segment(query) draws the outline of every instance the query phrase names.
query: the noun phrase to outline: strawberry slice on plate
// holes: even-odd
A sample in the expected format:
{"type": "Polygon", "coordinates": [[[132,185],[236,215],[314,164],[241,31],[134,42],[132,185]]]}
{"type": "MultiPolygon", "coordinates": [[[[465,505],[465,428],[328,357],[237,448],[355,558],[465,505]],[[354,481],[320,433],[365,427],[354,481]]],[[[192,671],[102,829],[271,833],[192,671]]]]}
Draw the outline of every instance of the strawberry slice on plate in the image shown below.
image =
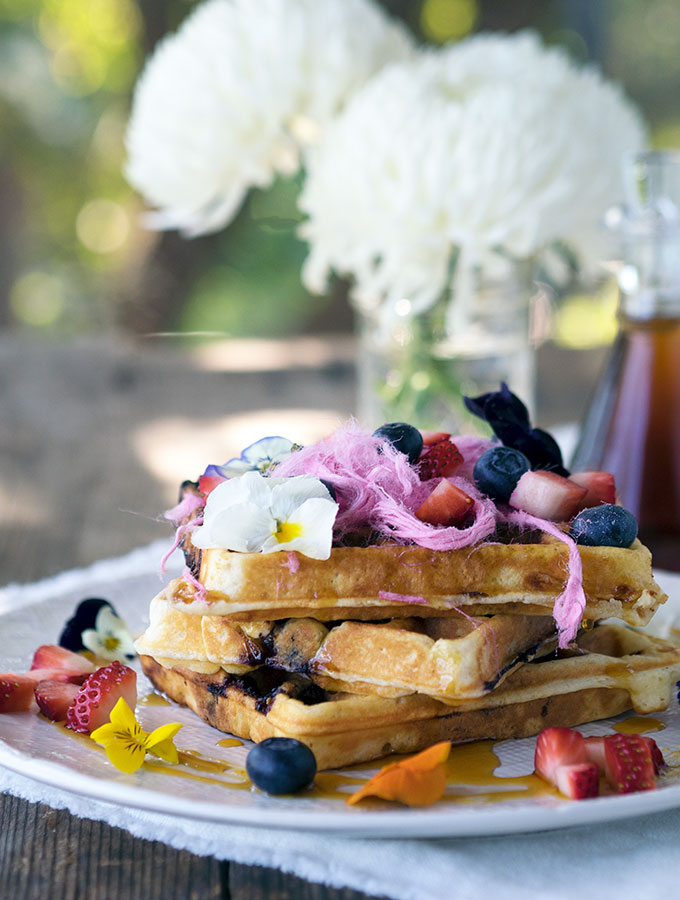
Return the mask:
{"type": "Polygon", "coordinates": [[[587,489],[564,477],[545,470],[524,472],[509,499],[509,504],[532,515],[555,522],[568,521],[578,512],[587,493],[587,489]]]}
{"type": "Polygon", "coordinates": [[[57,645],[42,645],[35,651],[32,664],[31,671],[39,669],[49,669],[62,670],[72,675],[74,680],[78,677],[82,681],[95,670],[94,664],[84,656],[57,645]]]}
{"type": "Polygon", "coordinates": [[[599,774],[597,765],[589,760],[585,740],[579,731],[563,727],[551,727],[542,731],[538,736],[535,751],[535,770],[537,774],[555,786],[559,791],[572,799],[583,799],[597,795],[599,788],[599,774]]]}
{"type": "Polygon", "coordinates": [[[628,793],[656,789],[654,760],[648,738],[638,735],[615,734],[604,737],[605,758],[605,775],[611,787],[619,793],[628,793]]]}
{"type": "Polygon", "coordinates": [[[451,477],[463,462],[464,458],[455,444],[447,439],[432,444],[421,456],[418,462],[420,479],[424,481],[436,477],[451,477]]]}
{"type": "Polygon", "coordinates": [[[0,673],[0,713],[24,711],[29,709],[34,699],[34,689],[39,682],[48,681],[79,683],[83,680],[83,674],[74,674],[72,670],[51,668],[32,669],[26,673],[0,673]]]}
{"type": "Polygon", "coordinates": [[[35,686],[34,691],[35,698],[41,713],[53,721],[62,721],[66,719],[68,710],[80,690],[79,685],[54,681],[41,681],[35,686]]]}
{"type": "Polygon", "coordinates": [[[608,472],[588,471],[570,475],[569,480],[586,489],[587,493],[582,500],[578,511],[603,504],[616,504],[616,488],[614,475],[608,472]]]}
{"type": "Polygon", "coordinates": [[[459,525],[465,520],[473,508],[474,500],[466,493],[446,480],[442,480],[428,497],[415,512],[416,518],[433,525],[444,526],[459,525]]]}
{"type": "Polygon", "coordinates": [[[133,710],[137,701],[136,673],[129,667],[114,661],[110,665],[100,668],[88,677],[81,687],[67,712],[66,721],[69,729],[82,733],[90,733],[109,721],[111,711],[121,696],[133,710]]]}
{"type": "Polygon", "coordinates": [[[586,799],[598,796],[599,792],[599,772],[597,764],[592,762],[586,762],[577,764],[558,766],[555,772],[555,781],[557,789],[569,799],[578,800],[586,799]]]}

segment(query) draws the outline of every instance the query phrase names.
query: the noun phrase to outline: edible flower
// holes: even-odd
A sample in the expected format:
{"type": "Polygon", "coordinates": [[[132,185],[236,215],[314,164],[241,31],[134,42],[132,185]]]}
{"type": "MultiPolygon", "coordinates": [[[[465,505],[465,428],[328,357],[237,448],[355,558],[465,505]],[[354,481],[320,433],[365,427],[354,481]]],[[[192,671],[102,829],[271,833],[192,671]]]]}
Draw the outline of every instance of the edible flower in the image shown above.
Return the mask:
{"type": "Polygon", "coordinates": [[[255,552],[296,551],[315,559],[329,559],[331,550],[333,526],[339,505],[332,500],[326,486],[317,478],[305,475],[287,478],[264,477],[258,472],[250,471],[237,478],[232,478],[218,485],[207,498],[203,524],[192,533],[192,543],[199,549],[224,549],[241,552],[255,552]]]}
{"type": "Polygon", "coordinates": [[[232,459],[222,466],[210,466],[210,475],[220,475],[225,478],[229,478],[241,475],[249,471],[256,471],[264,474],[268,473],[300,446],[281,436],[271,436],[260,439],[243,450],[240,457],[232,459]]]}
{"type": "Polygon", "coordinates": [[[110,722],[93,731],[90,736],[95,742],[103,746],[110,762],[118,769],[127,774],[135,773],[142,765],[147,752],[171,763],[178,763],[178,754],[173,742],[174,737],[182,726],[180,723],[171,723],[161,726],[150,733],[142,729],[126,701],[121,697],[111,711],[110,722]]]}
{"type": "Polygon", "coordinates": [[[450,752],[451,744],[448,740],[436,744],[412,757],[385,766],[358,791],[350,796],[346,801],[348,805],[354,805],[365,797],[372,796],[403,803],[410,806],[423,806],[433,804],[443,796],[446,786],[446,773],[445,764],[450,752]]]}
{"type": "Polygon", "coordinates": [[[82,631],[81,640],[84,647],[92,652],[95,656],[110,660],[117,660],[121,662],[134,658],[135,654],[132,638],[125,623],[114,611],[111,606],[106,605],[101,607],[96,616],[94,627],[82,631]]]}

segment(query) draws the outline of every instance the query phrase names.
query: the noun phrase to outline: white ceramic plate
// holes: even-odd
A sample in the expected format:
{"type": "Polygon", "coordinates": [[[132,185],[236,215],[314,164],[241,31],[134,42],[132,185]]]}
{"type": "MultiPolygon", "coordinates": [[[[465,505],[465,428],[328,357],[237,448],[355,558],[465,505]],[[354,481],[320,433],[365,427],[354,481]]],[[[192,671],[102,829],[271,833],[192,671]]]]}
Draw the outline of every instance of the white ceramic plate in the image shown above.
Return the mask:
{"type": "MultiPolygon", "coordinates": [[[[492,788],[450,784],[445,801],[425,809],[407,809],[386,804],[379,808],[347,807],[342,799],[304,795],[275,799],[245,786],[234,790],[233,783],[244,783],[243,764],[250,744],[224,748],[217,743],[226,737],[203,723],[194,714],[175,705],[141,705],[137,714],[147,730],[170,720],[185,723],[176,740],[177,747],[226,764],[224,773],[181,767],[182,778],[157,766],[128,777],[117,771],[96,746],[86,738],[77,738],[31,712],[0,715],[0,765],[53,787],[115,804],[208,821],[333,832],[346,835],[380,837],[434,837],[488,835],[552,829],[613,820],[680,806],[680,769],[660,780],[658,790],[625,796],[608,796],[576,803],[549,796],[522,797],[522,789],[507,799],[489,801],[489,791],[504,788],[498,777],[492,788]]],[[[136,633],[144,627],[148,602],[160,586],[152,573],[98,577],[96,570],[83,581],[66,580],[61,588],[52,584],[43,591],[9,590],[0,595],[0,671],[28,669],[36,645],[56,641],[63,624],[84,596],[103,596],[110,600],[136,633]]],[[[512,778],[532,773],[534,739],[500,742],[494,749],[501,763],[495,775],[512,778]]],[[[667,756],[680,762],[680,707],[674,702],[669,710],[651,717],[665,726],[654,735],[667,756]]],[[[585,734],[609,734],[614,720],[581,727],[585,734]]],[[[150,690],[149,683],[140,677],[140,695],[150,690]]],[[[674,601],[680,610],[680,593],[674,601]]],[[[340,790],[356,790],[355,784],[340,790]]]]}

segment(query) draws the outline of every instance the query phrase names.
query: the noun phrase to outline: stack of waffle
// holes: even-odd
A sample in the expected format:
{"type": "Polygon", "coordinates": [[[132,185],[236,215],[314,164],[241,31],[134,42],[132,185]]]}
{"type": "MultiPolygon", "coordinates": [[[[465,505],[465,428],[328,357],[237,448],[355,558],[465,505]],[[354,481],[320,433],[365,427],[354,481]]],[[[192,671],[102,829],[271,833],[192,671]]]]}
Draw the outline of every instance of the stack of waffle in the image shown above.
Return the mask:
{"type": "Polygon", "coordinates": [[[577,641],[567,650],[558,650],[552,607],[564,584],[569,552],[563,543],[539,532],[514,533],[505,529],[474,547],[445,551],[386,543],[375,546],[334,548],[326,561],[278,551],[266,554],[194,549],[189,531],[183,542],[188,569],[151,601],[149,627],[136,644],[145,672],[157,688],[174,700],[187,705],[214,728],[257,742],[272,736],[294,737],[311,747],[322,770],[398,753],[416,752],[439,740],[466,741],[530,736],[551,725],[574,726],[630,710],[645,714],[667,707],[680,672],[680,648],[627,627],[645,625],[665,596],[652,577],[650,553],[636,540],[630,548],[580,547],[587,607],[577,641]],[[600,624],[613,616],[619,624],[600,624]]]}

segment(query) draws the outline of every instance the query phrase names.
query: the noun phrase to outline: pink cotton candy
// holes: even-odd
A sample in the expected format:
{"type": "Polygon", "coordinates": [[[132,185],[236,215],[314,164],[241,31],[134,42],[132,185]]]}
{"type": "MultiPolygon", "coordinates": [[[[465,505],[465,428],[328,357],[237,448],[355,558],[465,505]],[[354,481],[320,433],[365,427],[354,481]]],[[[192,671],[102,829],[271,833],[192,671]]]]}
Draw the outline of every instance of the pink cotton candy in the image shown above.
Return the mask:
{"type": "Polygon", "coordinates": [[[182,520],[187,518],[193,512],[198,508],[204,505],[205,499],[188,490],[181,501],[174,507],[164,512],[163,516],[177,526],[182,520]]]}
{"type": "Polygon", "coordinates": [[[404,594],[396,592],[386,591],[380,590],[378,594],[380,600],[386,602],[404,603],[425,605],[429,605],[427,599],[421,596],[404,594]]]}
{"type": "Polygon", "coordinates": [[[293,575],[299,571],[300,565],[300,561],[298,555],[295,551],[288,551],[286,561],[282,565],[288,568],[289,572],[293,575]]]}
{"type": "Polygon", "coordinates": [[[583,585],[582,563],[577,544],[553,523],[519,510],[508,512],[507,517],[508,521],[521,527],[530,527],[544,531],[565,543],[569,549],[568,576],[563,592],[556,598],[553,609],[553,616],[558,627],[559,639],[559,647],[564,650],[575,638],[582,621],[586,600],[583,585]]]}
{"type": "Polygon", "coordinates": [[[434,480],[421,482],[416,468],[410,464],[406,456],[395,449],[388,441],[365,434],[354,421],[350,421],[324,440],[294,453],[276,468],[276,476],[284,477],[309,474],[329,482],[336,491],[339,509],[334,528],[334,539],[341,540],[344,535],[369,526],[397,542],[411,542],[435,550],[447,550],[471,545],[493,533],[497,514],[494,502],[482,497],[471,482],[457,478],[452,480],[475,500],[473,524],[464,529],[433,526],[416,519],[415,512],[438,482],[434,480]]]}
{"type": "Polygon", "coordinates": [[[194,599],[200,602],[205,602],[207,597],[207,593],[206,589],[195,577],[189,568],[185,566],[182,573],[182,577],[193,587],[195,594],[194,599]]]}
{"type": "Polygon", "coordinates": [[[187,533],[192,531],[199,526],[203,524],[203,517],[197,517],[197,518],[176,528],[174,541],[171,547],[163,556],[159,565],[159,574],[162,576],[166,571],[166,564],[169,558],[179,545],[187,533]]]}

